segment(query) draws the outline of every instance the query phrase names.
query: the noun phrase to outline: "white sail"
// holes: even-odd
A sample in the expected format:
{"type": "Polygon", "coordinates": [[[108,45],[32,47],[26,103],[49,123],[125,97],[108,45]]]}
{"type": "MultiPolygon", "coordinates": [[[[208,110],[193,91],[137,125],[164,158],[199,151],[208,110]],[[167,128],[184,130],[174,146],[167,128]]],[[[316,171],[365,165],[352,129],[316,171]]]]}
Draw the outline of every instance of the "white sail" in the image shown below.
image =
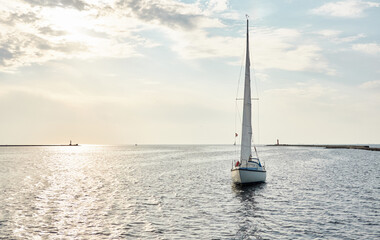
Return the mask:
{"type": "Polygon", "coordinates": [[[243,118],[242,127],[241,150],[241,162],[248,161],[251,155],[252,130],[251,115],[251,97],[250,74],[250,69],[249,46],[249,37],[248,18],[247,20],[247,29],[246,42],[247,40],[246,47],[246,58],[245,73],[244,96],[243,118]]]}

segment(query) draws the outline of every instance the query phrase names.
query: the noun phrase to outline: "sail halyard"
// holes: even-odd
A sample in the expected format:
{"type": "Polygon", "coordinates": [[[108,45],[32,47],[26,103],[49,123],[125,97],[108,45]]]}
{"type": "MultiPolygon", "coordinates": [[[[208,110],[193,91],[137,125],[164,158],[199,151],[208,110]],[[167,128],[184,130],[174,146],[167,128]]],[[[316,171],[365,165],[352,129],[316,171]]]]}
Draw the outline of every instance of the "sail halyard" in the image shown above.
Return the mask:
{"type": "Polygon", "coordinates": [[[241,161],[248,161],[251,156],[252,129],[251,114],[251,97],[250,74],[250,69],[249,46],[249,31],[248,18],[247,22],[246,45],[246,58],[245,73],[244,96],[243,118],[242,127],[241,150],[241,158],[240,156],[241,161]]]}

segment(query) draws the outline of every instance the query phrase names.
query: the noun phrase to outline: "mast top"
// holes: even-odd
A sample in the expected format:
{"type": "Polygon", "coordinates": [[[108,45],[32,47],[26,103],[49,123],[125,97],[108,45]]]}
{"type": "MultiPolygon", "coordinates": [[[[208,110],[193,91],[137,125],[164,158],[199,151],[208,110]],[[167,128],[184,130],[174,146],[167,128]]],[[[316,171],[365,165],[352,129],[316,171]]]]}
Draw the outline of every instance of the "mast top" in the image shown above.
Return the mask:
{"type": "Polygon", "coordinates": [[[247,14],[245,15],[247,20],[249,19],[249,15],[247,14]]]}

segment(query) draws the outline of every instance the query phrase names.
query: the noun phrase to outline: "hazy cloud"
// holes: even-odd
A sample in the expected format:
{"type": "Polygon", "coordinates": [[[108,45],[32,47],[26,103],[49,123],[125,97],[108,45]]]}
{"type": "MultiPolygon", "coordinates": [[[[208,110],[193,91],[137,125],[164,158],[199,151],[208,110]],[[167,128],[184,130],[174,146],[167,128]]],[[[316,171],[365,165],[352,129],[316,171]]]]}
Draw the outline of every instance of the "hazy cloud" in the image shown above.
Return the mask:
{"type": "Polygon", "coordinates": [[[25,33],[22,35],[13,34],[4,38],[0,36],[0,46],[2,46],[0,53],[0,68],[4,71],[13,71],[18,67],[35,63],[39,63],[54,59],[67,57],[66,56],[71,53],[76,53],[87,50],[85,46],[79,43],[62,40],[61,42],[54,43],[35,34],[25,33]]]}
{"type": "Polygon", "coordinates": [[[367,89],[380,89],[380,80],[377,80],[373,81],[369,81],[364,83],[360,85],[360,88],[367,89]]]}
{"type": "Polygon", "coordinates": [[[368,54],[375,55],[380,53],[380,44],[372,43],[368,43],[364,44],[354,44],[352,47],[353,50],[361,52],[368,54]]]}
{"type": "Polygon", "coordinates": [[[40,27],[39,29],[39,33],[43,34],[44,35],[58,36],[62,36],[67,34],[68,33],[64,31],[56,30],[53,29],[49,26],[43,26],[45,27],[40,27]]]}
{"type": "Polygon", "coordinates": [[[362,17],[365,10],[374,7],[379,7],[380,3],[376,2],[365,1],[359,0],[350,0],[346,1],[342,1],[326,3],[323,5],[319,7],[312,10],[311,9],[311,13],[318,15],[323,15],[336,17],[355,18],[362,17]]]}
{"type": "MultiPolygon", "coordinates": [[[[145,38],[139,33],[148,29],[154,29],[164,35],[169,31],[187,32],[192,30],[194,34],[201,31],[203,37],[208,34],[201,29],[207,27],[221,27],[219,21],[206,17],[197,4],[188,4],[172,0],[160,1],[141,1],[133,0],[101,2],[95,2],[75,0],[56,0],[52,1],[42,0],[24,0],[24,2],[18,2],[16,7],[9,5],[8,8],[25,9],[26,13],[17,13],[5,14],[0,19],[0,25],[4,25],[0,39],[0,46],[3,50],[1,54],[0,71],[9,71],[21,66],[33,63],[39,63],[53,59],[77,57],[85,58],[92,57],[130,57],[139,55],[137,47],[152,47],[160,45],[153,38],[145,38]],[[31,6],[41,6],[35,9],[31,6]]],[[[222,4],[215,2],[213,6],[220,12],[222,4]]],[[[209,53],[211,49],[200,49],[209,53]]]]}
{"type": "MultiPolygon", "coordinates": [[[[305,43],[308,36],[304,33],[295,29],[275,28],[255,28],[252,33],[251,44],[251,50],[254,57],[251,61],[255,63],[255,69],[279,69],[293,71],[307,71],[322,72],[333,76],[336,72],[328,66],[327,60],[323,58],[322,50],[317,43],[309,42],[305,43]]],[[[195,31],[185,31],[181,32],[177,31],[169,31],[168,36],[175,41],[172,47],[173,51],[177,53],[182,57],[186,59],[229,57],[240,57],[245,47],[244,34],[239,35],[235,37],[221,36],[209,36],[207,31],[199,29],[195,31]]]]}
{"type": "Polygon", "coordinates": [[[37,6],[56,7],[65,7],[63,8],[69,7],[74,8],[80,10],[84,10],[87,5],[88,7],[88,4],[83,1],[79,0],[22,0],[27,3],[28,3],[33,6],[37,6]]]}
{"type": "Polygon", "coordinates": [[[13,26],[17,23],[19,22],[24,23],[32,23],[38,20],[39,20],[38,16],[33,12],[20,13],[12,12],[1,11],[0,19],[0,23],[11,26],[13,26]]]}
{"type": "Polygon", "coordinates": [[[4,65],[5,64],[5,60],[10,59],[14,56],[13,55],[8,49],[4,48],[0,48],[0,65],[4,65]]]}
{"type": "Polygon", "coordinates": [[[228,2],[230,1],[226,0],[211,0],[208,2],[208,6],[211,11],[220,12],[224,11],[228,9],[228,2]]]}
{"type": "Polygon", "coordinates": [[[311,41],[306,41],[307,37],[307,34],[297,30],[281,28],[277,29],[269,28],[257,28],[254,32],[254,36],[252,48],[253,48],[253,54],[257,57],[253,60],[257,69],[279,69],[293,71],[310,71],[323,72],[330,75],[334,75],[335,71],[328,66],[328,62],[323,56],[321,47],[311,41]]]}
{"type": "Polygon", "coordinates": [[[328,39],[333,42],[338,43],[352,42],[365,37],[365,35],[363,34],[359,34],[351,36],[342,36],[342,31],[333,30],[329,29],[326,29],[316,32],[315,33],[323,37],[324,38],[328,39]]]}
{"type": "Polygon", "coordinates": [[[176,0],[120,0],[115,8],[121,8],[126,16],[137,18],[142,21],[154,25],[158,25],[171,28],[177,30],[184,31],[195,30],[210,27],[219,27],[223,26],[218,19],[214,18],[214,14],[226,11],[228,4],[228,0],[197,1],[193,3],[186,3],[176,0]]]}
{"type": "MultiPolygon", "coordinates": [[[[241,31],[227,29],[214,14],[227,14],[228,0],[197,1],[193,3],[187,3],[171,0],[125,0],[105,2],[98,2],[67,0],[46,1],[42,0],[24,0],[30,4],[42,6],[37,9],[24,4],[28,11],[23,14],[9,15],[4,21],[4,34],[0,36],[0,46],[3,50],[1,54],[0,70],[7,71],[14,70],[18,67],[51,60],[65,58],[128,57],[141,56],[144,48],[159,46],[162,41],[170,41],[169,48],[183,59],[196,59],[203,58],[240,57],[244,44],[243,23],[241,31]],[[222,34],[215,33],[211,34],[211,29],[223,29],[222,34]],[[152,33],[160,36],[156,38],[151,36],[152,33]]],[[[303,40],[308,37],[302,32],[294,29],[274,28],[256,28],[253,40],[253,50],[257,69],[280,69],[294,71],[313,71],[334,74],[334,70],[330,69],[317,42],[303,40]]]]}
{"type": "Polygon", "coordinates": [[[192,29],[196,27],[199,20],[203,17],[200,12],[194,11],[194,5],[168,0],[164,1],[156,0],[121,0],[118,4],[123,7],[131,10],[131,15],[137,17],[142,20],[147,22],[158,21],[159,23],[169,27],[176,28],[192,29]]]}

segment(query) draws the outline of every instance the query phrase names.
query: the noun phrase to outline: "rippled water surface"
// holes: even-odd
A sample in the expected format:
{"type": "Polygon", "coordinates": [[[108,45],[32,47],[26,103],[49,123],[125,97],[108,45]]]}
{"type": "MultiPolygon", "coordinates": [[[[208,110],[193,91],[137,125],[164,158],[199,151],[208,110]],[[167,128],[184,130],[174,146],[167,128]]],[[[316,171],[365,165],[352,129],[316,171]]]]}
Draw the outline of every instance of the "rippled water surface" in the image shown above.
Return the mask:
{"type": "Polygon", "coordinates": [[[340,149],[259,147],[260,156],[267,166],[267,183],[244,187],[237,187],[231,184],[230,169],[232,160],[239,155],[233,146],[164,146],[100,146],[0,148],[0,239],[196,239],[380,239],[380,152],[340,149]]]}

